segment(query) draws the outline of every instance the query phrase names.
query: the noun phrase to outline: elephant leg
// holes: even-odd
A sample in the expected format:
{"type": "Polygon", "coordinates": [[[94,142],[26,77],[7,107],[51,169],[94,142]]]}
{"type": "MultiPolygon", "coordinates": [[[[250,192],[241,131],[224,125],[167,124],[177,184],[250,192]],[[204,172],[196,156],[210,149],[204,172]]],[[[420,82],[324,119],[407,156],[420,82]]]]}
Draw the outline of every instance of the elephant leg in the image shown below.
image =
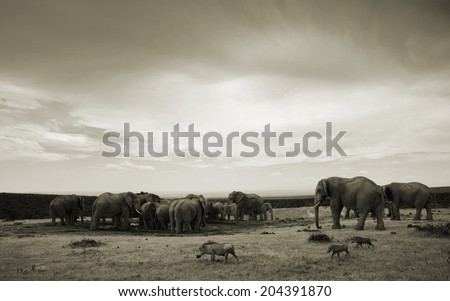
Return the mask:
{"type": "Polygon", "coordinates": [[[51,208],[50,212],[51,210],[51,213],[52,225],[56,225],[56,213],[54,209],[55,208],[51,208]]]}
{"type": "Polygon", "coordinates": [[[384,208],[378,208],[380,209],[376,209],[373,213],[375,214],[377,220],[377,224],[375,230],[385,230],[385,228],[383,216],[384,208]]]}
{"type": "Polygon", "coordinates": [[[339,204],[337,205],[332,205],[330,206],[332,215],[333,222],[332,229],[339,229],[341,228],[340,219],[340,215],[343,208],[343,206],[339,204]]]}
{"type": "Polygon", "coordinates": [[[69,225],[73,225],[75,221],[76,217],[76,210],[72,210],[71,214],[69,215],[68,215],[69,217],[68,225],[69,223],[69,225]]]}
{"type": "Polygon", "coordinates": [[[120,213],[112,217],[112,222],[113,228],[118,228],[120,226],[121,222],[122,214],[120,213]]]}
{"type": "Polygon", "coordinates": [[[90,227],[90,230],[98,230],[99,226],[98,228],[98,222],[101,217],[98,214],[94,213],[94,215],[93,215],[90,227]]]}
{"type": "MultiPolygon", "coordinates": [[[[148,223],[146,218],[142,218],[142,220],[144,227],[145,230],[148,230],[148,223]]],[[[141,217],[140,218],[141,220],[141,217]]]]}
{"type": "MultiPolygon", "coordinates": [[[[175,222],[175,231],[177,234],[181,233],[181,224],[180,220],[177,219],[175,222]]],[[[173,230],[172,231],[173,233],[173,230]]]]}
{"type": "Polygon", "coordinates": [[[350,208],[346,208],[344,219],[349,219],[350,218],[349,214],[350,212],[350,208]]]}
{"type": "Polygon", "coordinates": [[[393,220],[400,220],[399,205],[396,203],[394,203],[392,204],[393,208],[393,214],[394,216],[393,220]]]}
{"type": "Polygon", "coordinates": [[[432,206],[431,202],[428,202],[426,206],[427,217],[425,218],[429,221],[432,221],[433,220],[431,208],[432,208],[432,206]]]}
{"type": "Polygon", "coordinates": [[[123,213],[120,218],[119,224],[122,219],[123,219],[123,229],[127,230],[128,228],[129,230],[129,217],[127,213],[123,213]]]}
{"type": "Polygon", "coordinates": [[[421,220],[421,215],[422,207],[416,207],[416,212],[415,216],[413,220],[421,220]]]}
{"type": "Polygon", "coordinates": [[[224,264],[227,263],[228,259],[228,257],[229,253],[225,253],[225,259],[224,264]]]}
{"type": "Polygon", "coordinates": [[[364,230],[365,221],[369,212],[370,211],[365,210],[360,212],[360,217],[357,224],[354,228],[356,230],[364,230]]]}
{"type": "Polygon", "coordinates": [[[67,225],[66,221],[67,217],[66,217],[65,213],[61,213],[60,216],[60,222],[61,226],[65,226],[67,225]]]}
{"type": "Polygon", "coordinates": [[[186,232],[190,233],[194,232],[193,231],[192,227],[190,223],[184,223],[184,225],[186,232]]]}

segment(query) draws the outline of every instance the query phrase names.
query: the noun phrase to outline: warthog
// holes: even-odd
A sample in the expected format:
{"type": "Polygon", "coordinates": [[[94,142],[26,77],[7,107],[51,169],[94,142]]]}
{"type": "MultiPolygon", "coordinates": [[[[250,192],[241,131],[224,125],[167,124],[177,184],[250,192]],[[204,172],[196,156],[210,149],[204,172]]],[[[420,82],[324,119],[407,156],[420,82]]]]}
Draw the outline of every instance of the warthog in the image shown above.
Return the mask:
{"type": "Polygon", "coordinates": [[[340,256],[339,254],[342,252],[346,252],[346,256],[350,255],[350,254],[348,250],[348,245],[346,244],[341,245],[333,244],[331,245],[330,245],[328,250],[327,253],[332,252],[331,258],[333,258],[334,254],[337,254],[339,258],[340,256]]]}
{"type": "Polygon", "coordinates": [[[371,238],[367,238],[356,236],[355,236],[351,238],[351,242],[354,243],[356,243],[356,247],[361,246],[361,248],[363,244],[367,244],[369,249],[371,245],[373,248],[374,246],[371,238]]]}
{"type": "Polygon", "coordinates": [[[225,256],[225,263],[227,262],[228,256],[229,254],[233,255],[236,259],[237,263],[239,264],[238,258],[235,253],[234,246],[231,244],[208,241],[208,242],[203,244],[199,249],[200,253],[195,257],[199,258],[201,257],[205,254],[210,254],[211,256],[211,261],[213,262],[215,261],[215,257],[216,255],[221,256],[225,256]]]}

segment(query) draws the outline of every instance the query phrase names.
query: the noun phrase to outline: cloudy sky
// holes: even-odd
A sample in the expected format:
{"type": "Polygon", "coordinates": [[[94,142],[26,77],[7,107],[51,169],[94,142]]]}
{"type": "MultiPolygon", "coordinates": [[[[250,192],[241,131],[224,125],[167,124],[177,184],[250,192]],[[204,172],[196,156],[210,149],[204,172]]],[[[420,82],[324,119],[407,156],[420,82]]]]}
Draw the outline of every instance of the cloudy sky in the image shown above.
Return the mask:
{"type": "MultiPolygon", "coordinates": [[[[220,194],[236,189],[264,194],[312,194],[317,180],[330,176],[352,177],[363,174],[378,183],[420,181],[430,186],[450,185],[450,6],[448,1],[246,1],[11,1],[0,1],[0,190],[11,192],[57,192],[150,191],[168,195],[189,192],[220,194]],[[155,133],[156,148],[161,146],[160,132],[171,131],[177,122],[183,130],[192,122],[201,134],[214,130],[225,136],[232,131],[261,131],[268,122],[276,132],[293,132],[300,142],[304,132],[315,131],[325,135],[325,122],[332,122],[334,132],[348,131],[339,143],[348,155],[310,158],[303,154],[289,159],[280,153],[274,159],[262,153],[253,158],[231,157],[177,157],[171,152],[165,158],[139,157],[134,140],[131,158],[104,158],[100,153],[112,150],[102,144],[102,136],[109,131],[122,132],[127,121],[134,131],[155,133]]],[[[196,147],[201,150],[202,142],[197,140],[196,147]]],[[[237,151],[246,147],[236,145],[237,151]]]]}

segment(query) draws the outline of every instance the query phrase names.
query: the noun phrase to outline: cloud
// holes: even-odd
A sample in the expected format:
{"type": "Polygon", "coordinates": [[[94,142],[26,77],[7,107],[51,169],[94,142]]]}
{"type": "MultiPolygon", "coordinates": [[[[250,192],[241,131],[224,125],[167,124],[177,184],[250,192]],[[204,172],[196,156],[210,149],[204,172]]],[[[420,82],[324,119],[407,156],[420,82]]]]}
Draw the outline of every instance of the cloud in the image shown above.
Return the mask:
{"type": "Polygon", "coordinates": [[[283,174],[279,172],[273,172],[269,175],[273,177],[282,176],[283,174]]]}
{"type": "MultiPolygon", "coordinates": [[[[136,186],[144,173],[154,168],[171,177],[155,177],[152,183],[161,187],[191,185],[233,189],[237,186],[266,187],[296,190],[303,185],[308,188],[316,181],[331,174],[351,176],[360,169],[381,182],[404,174],[441,184],[445,181],[436,174],[450,161],[447,151],[450,147],[450,89],[449,84],[450,22],[448,1],[343,1],[337,5],[325,1],[251,1],[229,2],[203,1],[138,1],[130,5],[117,1],[86,3],[82,2],[39,4],[20,2],[0,3],[0,33],[2,40],[0,79],[0,160],[17,173],[17,182],[10,185],[21,188],[20,174],[29,174],[30,162],[48,169],[51,164],[59,167],[37,181],[30,177],[30,183],[52,182],[52,175],[78,168],[78,178],[85,178],[85,169],[95,165],[90,180],[80,180],[81,185],[91,185],[95,176],[107,186],[113,181],[101,180],[122,173],[132,173],[122,185],[136,186]],[[260,131],[270,122],[274,131],[291,131],[300,143],[305,132],[316,131],[324,135],[326,121],[333,121],[333,131],[348,131],[340,142],[348,157],[321,157],[269,158],[262,153],[263,138],[256,141],[261,150],[259,157],[180,158],[171,153],[165,158],[137,158],[136,143],[132,142],[132,159],[114,158],[105,163],[100,154],[105,147],[100,140],[106,131],[123,132],[123,124],[129,121],[134,131],[159,133],[171,130],[176,123],[185,128],[192,123],[203,133],[215,130],[224,136],[233,131],[260,131]],[[271,184],[278,172],[288,181],[271,184]],[[193,172],[196,176],[187,184],[193,172]]],[[[322,141],[310,143],[312,148],[323,147],[322,141]]],[[[238,153],[246,148],[235,144],[234,151],[238,153]]],[[[290,148],[277,147],[276,151],[283,152],[290,148]]],[[[200,140],[196,145],[197,151],[203,147],[200,140]]],[[[155,140],[156,148],[161,146],[160,140],[155,140]]]]}
{"type": "Polygon", "coordinates": [[[148,165],[144,165],[136,164],[128,160],[124,160],[118,164],[109,163],[105,165],[106,168],[113,169],[118,169],[122,170],[127,169],[149,170],[155,170],[155,167],[148,165]]]}
{"type": "Polygon", "coordinates": [[[41,100],[34,98],[45,94],[10,85],[0,84],[0,94],[8,95],[8,99],[4,97],[0,103],[0,113],[2,117],[0,124],[0,150],[2,154],[0,160],[42,160],[46,161],[63,160],[69,160],[75,158],[84,158],[98,152],[100,148],[100,140],[104,130],[100,128],[92,127],[84,124],[82,119],[75,117],[71,115],[72,105],[59,101],[41,100]]]}

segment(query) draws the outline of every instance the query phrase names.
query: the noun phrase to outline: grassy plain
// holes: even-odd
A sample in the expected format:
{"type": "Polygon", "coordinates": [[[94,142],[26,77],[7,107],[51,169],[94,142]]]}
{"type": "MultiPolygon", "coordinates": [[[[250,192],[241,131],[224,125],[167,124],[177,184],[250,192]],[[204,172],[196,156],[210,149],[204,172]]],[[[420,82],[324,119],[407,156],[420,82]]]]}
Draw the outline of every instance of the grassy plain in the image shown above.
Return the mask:
{"type": "MultiPolygon", "coordinates": [[[[107,228],[96,232],[89,231],[88,224],[63,227],[50,225],[50,219],[11,221],[0,222],[0,254],[2,261],[0,268],[0,280],[449,280],[450,266],[448,259],[450,248],[450,239],[419,232],[407,225],[426,225],[427,221],[413,222],[413,209],[403,209],[402,221],[392,221],[385,217],[386,231],[375,231],[375,222],[368,218],[364,231],[353,231],[357,219],[341,220],[345,228],[332,231],[329,206],[320,209],[322,232],[332,237],[334,242],[345,243],[348,238],[355,235],[373,238],[375,248],[358,248],[349,242],[350,256],[331,259],[327,252],[328,243],[316,243],[307,241],[313,230],[313,211],[311,207],[278,209],[274,209],[275,221],[220,221],[208,224],[202,233],[175,235],[158,231],[147,232],[138,228],[136,222],[129,231],[118,231],[107,228]],[[238,266],[231,255],[227,264],[223,264],[223,257],[216,257],[219,262],[211,262],[207,255],[197,260],[195,256],[199,246],[208,240],[233,243],[240,261],[238,266]],[[71,247],[71,244],[83,239],[92,239],[103,244],[96,247],[71,247]]],[[[445,224],[450,222],[450,208],[434,209],[434,224],[445,224]]]]}

